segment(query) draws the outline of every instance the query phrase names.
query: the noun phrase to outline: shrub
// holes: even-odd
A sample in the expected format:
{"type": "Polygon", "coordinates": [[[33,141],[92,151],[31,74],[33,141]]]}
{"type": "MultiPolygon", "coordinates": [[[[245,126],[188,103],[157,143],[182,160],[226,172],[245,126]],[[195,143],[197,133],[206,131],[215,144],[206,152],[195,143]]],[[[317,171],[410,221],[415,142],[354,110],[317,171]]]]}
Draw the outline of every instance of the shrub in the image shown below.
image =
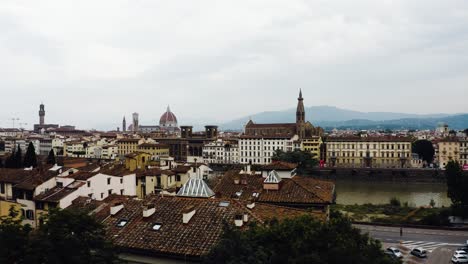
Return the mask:
{"type": "Polygon", "coordinates": [[[400,207],[401,205],[401,203],[399,199],[395,197],[392,197],[390,200],[390,205],[397,207],[400,207]]]}

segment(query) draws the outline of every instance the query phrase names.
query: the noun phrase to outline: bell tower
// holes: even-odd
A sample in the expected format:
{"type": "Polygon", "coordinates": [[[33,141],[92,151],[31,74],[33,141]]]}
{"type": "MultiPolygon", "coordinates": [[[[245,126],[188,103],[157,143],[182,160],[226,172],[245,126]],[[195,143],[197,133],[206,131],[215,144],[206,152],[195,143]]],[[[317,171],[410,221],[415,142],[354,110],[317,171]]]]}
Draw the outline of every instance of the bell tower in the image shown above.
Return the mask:
{"type": "Polygon", "coordinates": [[[299,94],[297,107],[296,114],[296,123],[297,133],[300,139],[303,139],[305,136],[305,110],[303,102],[302,91],[300,90],[299,94]]]}
{"type": "Polygon", "coordinates": [[[39,123],[41,126],[45,124],[45,108],[43,103],[40,104],[39,117],[39,123]]]}

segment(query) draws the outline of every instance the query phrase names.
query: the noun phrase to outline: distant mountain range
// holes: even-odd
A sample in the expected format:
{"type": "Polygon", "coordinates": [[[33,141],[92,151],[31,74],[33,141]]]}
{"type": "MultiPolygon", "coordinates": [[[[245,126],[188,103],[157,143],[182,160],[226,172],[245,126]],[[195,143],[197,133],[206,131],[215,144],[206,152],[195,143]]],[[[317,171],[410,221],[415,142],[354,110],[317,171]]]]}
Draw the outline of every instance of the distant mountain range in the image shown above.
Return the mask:
{"type": "MultiPolygon", "coordinates": [[[[337,108],[330,106],[314,106],[310,107],[306,107],[306,119],[316,125],[329,129],[337,128],[340,129],[417,129],[434,129],[438,124],[443,122],[448,124],[451,129],[463,129],[468,128],[468,114],[427,114],[423,115],[392,112],[362,112],[337,108]]],[[[240,118],[220,125],[221,129],[226,130],[241,130],[246,123],[250,118],[257,123],[274,123],[295,122],[295,108],[282,111],[277,111],[263,112],[246,117],[240,118]]]]}

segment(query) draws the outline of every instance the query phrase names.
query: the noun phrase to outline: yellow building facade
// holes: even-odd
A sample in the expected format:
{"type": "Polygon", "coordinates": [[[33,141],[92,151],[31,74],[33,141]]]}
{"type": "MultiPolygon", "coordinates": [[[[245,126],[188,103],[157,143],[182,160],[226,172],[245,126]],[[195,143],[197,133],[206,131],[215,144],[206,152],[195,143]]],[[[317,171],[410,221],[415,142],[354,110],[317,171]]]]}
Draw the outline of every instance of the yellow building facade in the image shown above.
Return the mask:
{"type": "Polygon", "coordinates": [[[407,168],[411,167],[412,147],[411,148],[412,141],[410,138],[402,137],[359,137],[330,137],[326,139],[326,146],[327,150],[326,163],[328,167],[366,168],[407,168]]]}
{"type": "Polygon", "coordinates": [[[314,158],[319,159],[320,159],[320,148],[323,143],[322,138],[319,136],[312,136],[314,137],[304,139],[302,140],[301,149],[303,151],[310,152],[313,156],[314,158]]]}
{"type": "Polygon", "coordinates": [[[439,167],[441,168],[445,168],[445,167],[449,161],[455,161],[460,162],[460,143],[458,140],[452,139],[444,139],[444,140],[438,142],[438,155],[439,167]]]}
{"type": "Polygon", "coordinates": [[[138,151],[138,146],[143,143],[144,143],[144,139],[136,139],[130,138],[126,138],[124,139],[119,139],[117,142],[118,150],[118,154],[121,156],[138,151]]]}
{"type": "Polygon", "coordinates": [[[137,151],[140,152],[148,153],[149,154],[155,159],[162,156],[169,156],[169,146],[164,144],[150,143],[144,143],[137,146],[137,151]]]}

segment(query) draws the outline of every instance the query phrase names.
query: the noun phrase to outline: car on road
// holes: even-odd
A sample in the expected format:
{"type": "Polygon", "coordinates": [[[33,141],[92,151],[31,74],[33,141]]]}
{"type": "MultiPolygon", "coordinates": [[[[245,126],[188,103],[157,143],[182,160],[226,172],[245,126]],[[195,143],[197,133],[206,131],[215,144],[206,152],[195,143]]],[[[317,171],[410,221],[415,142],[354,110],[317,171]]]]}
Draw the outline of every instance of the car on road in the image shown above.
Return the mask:
{"type": "Polygon", "coordinates": [[[427,257],[427,251],[420,247],[416,248],[415,248],[409,253],[420,258],[424,258],[427,257]]]}
{"type": "Polygon", "coordinates": [[[451,260],[453,264],[454,263],[457,263],[455,264],[462,263],[468,263],[468,255],[464,254],[466,255],[460,254],[462,255],[458,254],[454,254],[451,260]]]}
{"type": "Polygon", "coordinates": [[[467,251],[458,249],[458,251],[457,249],[454,253],[454,255],[468,255],[467,251]]]}
{"type": "Polygon", "coordinates": [[[403,258],[403,255],[399,249],[395,247],[389,247],[388,249],[387,247],[387,252],[389,252],[393,254],[396,258],[403,258]]]}

